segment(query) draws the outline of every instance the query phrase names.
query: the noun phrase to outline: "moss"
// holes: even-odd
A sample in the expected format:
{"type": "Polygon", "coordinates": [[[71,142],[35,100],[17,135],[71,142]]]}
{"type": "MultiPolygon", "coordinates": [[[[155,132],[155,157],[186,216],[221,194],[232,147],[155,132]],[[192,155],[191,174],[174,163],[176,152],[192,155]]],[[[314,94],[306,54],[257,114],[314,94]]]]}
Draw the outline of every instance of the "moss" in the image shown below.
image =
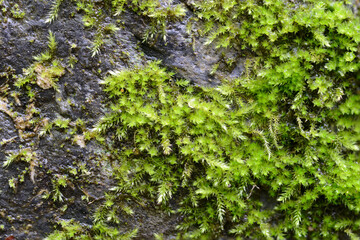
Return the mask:
{"type": "Polygon", "coordinates": [[[181,204],[180,211],[186,218],[179,228],[190,238],[209,238],[226,233],[254,238],[341,239],[341,232],[353,238],[359,230],[360,186],[358,181],[359,133],[358,89],[359,71],[359,19],[340,1],[308,1],[304,3],[272,0],[263,2],[257,1],[195,1],[193,6],[198,17],[204,20],[204,31],[209,37],[208,43],[215,42],[218,47],[237,46],[251,50],[258,57],[247,62],[245,74],[237,79],[230,79],[214,89],[193,86],[185,81],[174,79],[173,75],[154,62],[146,66],[114,73],[104,81],[112,112],[105,117],[96,128],[100,134],[112,134],[114,140],[110,149],[114,163],[114,177],[119,180],[116,191],[125,192],[132,196],[148,196],[164,206],[176,195],[181,204]],[[264,209],[264,203],[258,197],[261,192],[277,200],[274,208],[264,209]]]}
{"type": "Polygon", "coordinates": [[[12,7],[11,11],[12,15],[15,19],[20,19],[24,18],[25,14],[25,12],[21,10],[20,9],[18,4],[16,4],[12,7]]]}
{"type": "MultiPolygon", "coordinates": [[[[16,3],[12,1],[8,1],[2,0],[0,2],[0,6],[2,14],[3,15],[7,15],[15,19],[23,19],[25,16],[25,12],[20,8],[19,4],[16,3]]],[[[4,20],[5,24],[7,22],[7,18],[5,16],[4,20]]]]}
{"type": "MultiPolygon", "coordinates": [[[[49,38],[48,45],[49,49],[43,53],[39,55],[34,57],[36,61],[25,70],[23,76],[19,76],[14,86],[21,87],[29,87],[29,84],[37,84],[40,88],[44,89],[57,88],[56,83],[60,77],[64,76],[65,70],[62,64],[59,60],[55,58],[55,54],[57,46],[54,34],[49,30],[49,38]]],[[[30,96],[28,97],[32,98],[34,97],[30,96]]],[[[31,94],[31,91],[28,92],[31,94]]]]}
{"type": "MultiPolygon", "coordinates": [[[[110,111],[95,127],[95,131],[73,136],[73,141],[82,147],[85,139],[97,138],[108,151],[103,157],[110,163],[116,184],[105,196],[104,204],[95,212],[93,226],[85,227],[73,221],[59,223],[62,229],[51,234],[48,239],[87,239],[93,236],[118,240],[123,234],[114,227],[122,224],[118,217],[120,213],[133,213],[126,201],[143,202],[145,198],[155,202],[167,213],[178,212],[185,217],[178,229],[185,239],[210,239],[225,235],[256,239],[341,239],[344,234],[355,240],[360,229],[359,214],[360,210],[359,155],[360,128],[359,65],[360,20],[346,5],[347,1],[314,1],[252,0],[246,1],[200,0],[187,3],[197,17],[192,19],[202,26],[200,33],[208,37],[207,45],[213,43],[219,48],[243,49],[252,54],[245,62],[245,73],[235,79],[225,79],[222,84],[214,88],[194,86],[189,81],[178,79],[157,62],[116,72],[104,79],[104,89],[107,95],[110,111]],[[179,203],[179,209],[173,209],[169,203],[175,200],[179,203]],[[264,196],[274,200],[271,207],[263,200],[264,196]]],[[[181,19],[186,14],[183,5],[163,5],[158,0],[132,1],[88,1],[76,1],[78,9],[83,13],[84,26],[97,29],[92,48],[92,55],[99,53],[106,34],[117,31],[117,25],[102,22],[107,10],[117,17],[125,11],[132,11],[151,21],[148,30],[144,36],[145,40],[157,39],[157,34],[165,39],[167,22],[181,19]]],[[[38,57],[24,78],[20,79],[17,85],[34,84],[43,73],[50,79],[61,78],[63,71],[51,68],[60,65],[52,59],[56,42],[49,37],[49,50],[38,57]]],[[[65,176],[54,180],[53,200],[60,200],[65,176]]],[[[56,0],[48,19],[55,20],[62,2],[56,0]]],[[[70,121],[58,119],[53,123],[59,128],[68,128],[70,121]]],[[[44,133],[50,131],[50,124],[44,127],[44,133]]],[[[223,59],[230,66],[233,60],[223,59]]]]}

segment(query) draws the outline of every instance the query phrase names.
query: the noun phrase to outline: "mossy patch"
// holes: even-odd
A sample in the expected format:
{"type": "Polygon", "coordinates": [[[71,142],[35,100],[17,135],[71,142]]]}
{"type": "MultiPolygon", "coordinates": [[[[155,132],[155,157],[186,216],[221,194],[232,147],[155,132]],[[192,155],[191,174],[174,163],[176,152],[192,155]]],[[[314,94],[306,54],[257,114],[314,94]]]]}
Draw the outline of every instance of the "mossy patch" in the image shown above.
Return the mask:
{"type": "MultiPolygon", "coordinates": [[[[73,137],[73,142],[84,148],[86,139],[95,138],[108,150],[104,155],[116,183],[105,195],[105,200],[95,213],[93,226],[83,226],[71,220],[60,222],[60,229],[51,234],[48,239],[89,239],[93,236],[104,239],[130,238],[137,233],[135,229],[128,235],[116,228],[121,226],[120,213],[133,214],[128,202],[142,203],[147,201],[155,203],[165,212],[182,214],[184,218],[178,227],[179,238],[192,239],[211,239],[226,235],[242,238],[263,239],[342,239],[344,235],[356,240],[360,227],[359,214],[360,210],[359,155],[360,130],[359,65],[360,19],[351,12],[347,1],[296,1],[268,0],[262,1],[206,0],[186,2],[196,16],[191,19],[203,27],[197,32],[209,38],[206,44],[214,43],[217,48],[232,48],[245,50],[253,55],[245,61],[245,74],[229,79],[225,79],[221,85],[211,88],[196,86],[186,80],[176,78],[175,74],[162,67],[160,62],[150,62],[146,65],[112,72],[103,82],[108,99],[109,113],[101,119],[92,132],[78,133],[73,137]]],[[[151,22],[144,39],[166,36],[166,23],[185,17],[184,5],[171,5],[164,1],[151,0],[141,1],[76,1],[78,9],[84,14],[84,26],[97,29],[92,49],[93,56],[99,53],[106,32],[113,33],[118,29],[114,24],[101,24],[107,10],[116,17],[125,11],[133,11],[151,22]]],[[[64,74],[64,70],[54,57],[55,37],[49,34],[49,50],[35,58],[36,62],[26,70],[23,78],[19,78],[16,85],[36,84],[45,89],[55,87],[56,80],[64,74]]],[[[66,177],[56,176],[53,180],[53,190],[48,196],[59,202],[62,198],[60,188],[68,186],[66,177]]],[[[59,118],[52,123],[44,124],[43,133],[48,133],[53,125],[62,130],[68,129],[71,120],[59,118]]],[[[48,20],[54,22],[62,1],[56,1],[48,20]]],[[[5,101],[0,101],[1,110],[9,114],[5,101]]],[[[13,158],[27,160],[27,153],[13,158]]]]}

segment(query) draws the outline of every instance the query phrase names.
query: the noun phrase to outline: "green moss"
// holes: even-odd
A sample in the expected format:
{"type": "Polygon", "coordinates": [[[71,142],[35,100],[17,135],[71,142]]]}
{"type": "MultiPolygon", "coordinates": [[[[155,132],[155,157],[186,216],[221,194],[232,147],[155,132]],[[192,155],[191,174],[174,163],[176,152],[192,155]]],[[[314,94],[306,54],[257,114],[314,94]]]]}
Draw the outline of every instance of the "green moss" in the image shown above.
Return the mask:
{"type": "Polygon", "coordinates": [[[11,12],[13,17],[17,19],[21,19],[24,18],[25,14],[25,12],[21,10],[20,9],[18,4],[16,4],[12,7],[11,12]]]}
{"type": "MultiPolygon", "coordinates": [[[[215,238],[225,234],[254,239],[342,239],[344,234],[355,240],[360,229],[359,214],[360,210],[359,153],[360,130],[359,63],[360,21],[342,1],[284,1],[280,0],[250,1],[221,0],[189,2],[203,28],[201,33],[208,37],[207,44],[215,43],[218,48],[242,48],[253,55],[246,60],[244,74],[236,79],[228,79],[215,88],[195,87],[187,81],[176,79],[172,73],[161,67],[159,62],[151,62],[146,66],[114,72],[104,80],[104,89],[108,96],[110,112],[98,124],[94,130],[103,144],[107,138],[106,145],[116,184],[107,195],[105,203],[95,214],[94,227],[98,221],[105,223],[121,224],[117,217],[120,211],[131,213],[131,209],[124,205],[124,197],[141,202],[144,197],[155,201],[169,213],[177,211],[185,217],[178,228],[185,238],[204,239],[215,238]],[[168,203],[174,199],[180,204],[180,209],[172,209],[168,203]]],[[[151,28],[163,34],[167,21],[185,15],[182,6],[169,9],[161,5],[159,1],[111,1],[116,16],[127,8],[153,20],[147,36],[156,38],[151,28]]],[[[78,8],[85,12],[84,23],[89,27],[99,27],[102,12],[95,12],[96,6],[110,6],[110,1],[99,1],[98,5],[91,1],[78,2],[78,8]]],[[[97,53],[103,42],[101,37],[98,42],[94,41],[93,53],[97,53]]],[[[105,31],[106,25],[97,32],[99,36],[105,31]]],[[[82,234],[84,230],[78,230],[76,234],[82,234]]]]}
{"type": "Polygon", "coordinates": [[[16,81],[15,86],[20,87],[27,87],[30,89],[28,94],[31,99],[35,98],[34,97],[29,84],[37,84],[40,88],[44,89],[48,89],[52,88],[57,89],[56,83],[60,77],[65,74],[65,69],[62,64],[59,60],[55,58],[55,54],[57,46],[54,34],[49,30],[48,50],[33,58],[36,60],[36,61],[26,69],[24,69],[23,76],[19,76],[16,81]]]}
{"type": "MultiPolygon", "coordinates": [[[[339,232],[357,231],[360,227],[357,219],[360,209],[358,153],[359,131],[357,85],[354,81],[358,75],[359,63],[342,50],[356,46],[358,33],[354,31],[345,36],[337,31],[339,25],[333,30],[327,30],[331,42],[337,44],[328,46],[313,34],[298,42],[296,34],[287,41],[276,42],[276,50],[259,58],[256,65],[248,63],[245,77],[226,81],[215,89],[195,87],[184,81],[175,79],[154,61],[145,67],[115,72],[104,81],[111,105],[112,113],[103,118],[96,128],[99,133],[111,133],[115,140],[110,150],[117,161],[114,165],[114,175],[119,181],[116,191],[126,192],[132,196],[145,195],[157,200],[158,204],[167,204],[174,195],[182,195],[180,211],[187,217],[180,227],[190,239],[223,234],[225,226],[230,227],[228,233],[256,238],[307,238],[327,238],[340,237],[339,232]],[[263,203],[252,192],[261,192],[278,200],[274,208],[264,210],[263,203]],[[348,61],[350,68],[328,69],[327,64],[332,61],[348,61]],[[349,222],[346,229],[338,227],[338,222],[349,222]],[[296,44],[296,52],[288,50],[291,44],[296,44]],[[353,44],[339,45],[344,39],[353,44]],[[330,211],[326,210],[330,206],[335,209],[330,211]]],[[[307,6],[312,11],[324,11],[326,5],[320,6],[316,4],[307,6]]],[[[355,20],[351,13],[344,21],[336,20],[341,24],[350,24],[349,20],[355,20]]],[[[337,4],[338,12],[346,11],[344,6],[337,4]]],[[[311,28],[304,27],[303,31],[315,31],[311,28]]],[[[357,47],[349,51],[358,52],[357,47]]],[[[260,50],[255,45],[254,52],[260,50]]],[[[262,47],[261,51],[268,51],[262,47]]]]}
{"type": "MultiPolygon", "coordinates": [[[[15,19],[23,19],[25,16],[25,12],[20,8],[19,4],[16,3],[12,1],[8,1],[0,0],[0,8],[4,16],[8,13],[9,15],[10,16],[15,19]]],[[[4,17],[4,21],[6,24],[7,20],[7,19],[8,18],[4,17]]]]}
{"type": "Polygon", "coordinates": [[[44,239],[47,240],[65,240],[70,239],[79,240],[102,239],[129,240],[136,236],[137,230],[132,231],[128,233],[122,234],[117,230],[101,223],[97,224],[90,229],[73,220],[65,221],[67,220],[63,220],[58,223],[61,227],[62,231],[56,231],[49,236],[44,239]]]}
{"type": "MultiPolygon", "coordinates": [[[[114,175],[119,181],[116,191],[124,192],[136,197],[140,194],[153,197],[160,204],[165,204],[174,196],[182,192],[180,212],[188,218],[179,227],[186,232],[196,225],[199,229],[186,234],[192,238],[200,237],[207,233],[211,235],[221,234],[225,225],[234,226],[230,233],[260,237],[296,236],[300,238],[308,236],[333,235],[341,229],[335,227],[336,222],[348,220],[355,231],[359,224],[350,212],[359,213],[359,186],[357,180],[358,171],[356,159],[358,148],[356,144],[359,136],[354,129],[343,130],[336,135],[322,126],[310,126],[311,130],[306,133],[298,115],[288,116],[292,108],[281,108],[277,105],[266,109],[256,96],[257,92],[248,87],[247,78],[229,81],[215,89],[195,87],[185,81],[173,79],[172,74],[159,67],[155,61],[144,68],[115,72],[104,81],[111,104],[112,113],[103,118],[96,129],[99,133],[111,133],[114,139],[112,154],[117,160],[114,165],[114,175]],[[277,199],[276,208],[266,210],[262,208],[263,203],[252,193],[262,191],[277,199]],[[332,212],[326,212],[326,206],[337,206],[332,212]]],[[[275,97],[272,101],[278,104],[275,97]]],[[[338,109],[330,109],[335,113],[338,109]]],[[[266,98],[271,101],[271,95],[266,98]]]]}
{"type": "Polygon", "coordinates": [[[54,0],[50,11],[45,22],[50,23],[54,21],[58,16],[58,14],[60,9],[61,3],[64,1],[62,0],[54,0]]]}

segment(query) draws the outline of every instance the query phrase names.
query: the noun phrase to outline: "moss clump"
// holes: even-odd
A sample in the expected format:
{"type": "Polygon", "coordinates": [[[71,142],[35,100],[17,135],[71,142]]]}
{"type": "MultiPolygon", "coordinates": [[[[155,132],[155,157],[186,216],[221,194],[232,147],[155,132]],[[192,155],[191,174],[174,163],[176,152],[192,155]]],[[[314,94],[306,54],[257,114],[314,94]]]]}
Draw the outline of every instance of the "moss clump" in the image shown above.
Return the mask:
{"type": "MultiPolygon", "coordinates": [[[[189,82],[174,78],[174,74],[160,67],[158,62],[151,62],[146,66],[112,73],[104,82],[112,111],[100,121],[96,129],[101,136],[110,135],[108,145],[114,176],[118,181],[109,197],[113,202],[103,211],[97,212],[96,218],[117,222],[116,214],[117,202],[125,195],[134,198],[145,196],[155,201],[170,213],[174,211],[168,203],[176,197],[180,204],[179,212],[186,217],[179,227],[185,238],[213,238],[226,234],[255,239],[342,239],[345,234],[355,240],[360,230],[360,217],[359,146],[360,136],[359,57],[360,27],[359,20],[342,1],[292,1],[268,0],[262,1],[206,0],[189,2],[203,25],[203,33],[209,36],[208,43],[215,42],[218,47],[233,47],[245,49],[256,57],[247,61],[245,74],[236,79],[228,79],[216,88],[194,87],[189,82]],[[275,200],[269,204],[264,198],[275,200]]],[[[142,3],[133,0],[130,6],[142,3]]]]}
{"type": "Polygon", "coordinates": [[[47,240],[64,240],[68,239],[79,240],[105,239],[129,240],[136,236],[138,230],[135,230],[125,234],[121,234],[118,230],[99,223],[95,225],[91,228],[84,226],[73,220],[65,221],[67,220],[63,220],[58,223],[62,227],[62,231],[56,231],[44,239],[47,240]]]}
{"type": "Polygon", "coordinates": [[[172,74],[159,67],[158,63],[153,62],[144,68],[115,72],[104,81],[111,103],[112,113],[103,118],[96,128],[99,133],[110,133],[114,140],[109,149],[112,153],[114,177],[119,180],[117,186],[113,188],[115,197],[126,193],[134,197],[149,196],[165,207],[175,194],[181,201],[179,211],[187,217],[180,227],[191,238],[208,237],[223,234],[225,227],[230,227],[229,233],[262,238],[298,236],[300,239],[307,236],[318,237],[327,233],[334,235],[344,229],[338,226],[343,222],[348,223],[346,231],[356,231],[358,222],[352,213],[358,213],[359,199],[357,177],[359,173],[356,160],[357,145],[345,146],[342,142],[345,138],[334,137],[327,141],[330,133],[314,129],[306,136],[296,117],[290,118],[286,115],[269,115],[268,111],[262,113],[259,103],[252,98],[242,79],[227,82],[215,89],[191,86],[187,81],[173,79],[172,74]],[[259,195],[259,191],[277,199],[275,208],[265,209],[259,195]],[[334,145],[340,151],[346,152],[334,156],[334,145]],[[334,207],[331,211],[326,209],[330,206],[334,207]],[[340,175],[339,171],[348,175],[340,175]]]}
{"type": "MultiPolygon", "coordinates": [[[[55,59],[55,53],[57,46],[54,34],[49,30],[49,38],[48,45],[49,49],[43,53],[33,58],[37,61],[30,66],[26,69],[24,69],[24,76],[18,78],[15,84],[15,86],[19,87],[28,86],[28,84],[37,84],[40,88],[44,89],[57,88],[56,83],[60,77],[65,74],[65,69],[59,60],[55,59]]],[[[34,96],[29,95],[30,98],[33,98],[34,96]]]]}

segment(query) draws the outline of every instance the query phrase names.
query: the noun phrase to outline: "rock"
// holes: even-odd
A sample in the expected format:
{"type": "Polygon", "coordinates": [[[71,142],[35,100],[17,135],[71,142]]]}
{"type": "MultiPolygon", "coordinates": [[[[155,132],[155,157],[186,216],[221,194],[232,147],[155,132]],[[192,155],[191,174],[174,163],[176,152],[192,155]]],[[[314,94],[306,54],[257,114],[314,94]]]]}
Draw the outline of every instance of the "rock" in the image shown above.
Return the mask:
{"type": "MultiPolygon", "coordinates": [[[[174,71],[178,76],[192,81],[196,84],[203,85],[210,85],[214,86],[220,84],[222,79],[229,77],[239,77],[243,71],[243,62],[240,57],[243,53],[234,49],[218,49],[212,44],[206,45],[207,38],[200,36],[195,31],[187,32],[187,25],[191,20],[192,15],[191,11],[184,20],[179,22],[170,23],[166,33],[166,42],[162,39],[152,42],[141,42],[141,47],[149,60],[158,59],[162,60],[163,65],[174,71]],[[224,64],[223,59],[231,59],[236,63],[229,69],[224,64]],[[216,74],[214,73],[217,63],[222,66],[217,68],[216,74]],[[237,69],[234,73],[233,69],[237,69]]],[[[137,39],[141,40],[144,36],[144,32],[146,32],[145,26],[137,16],[128,17],[136,21],[125,21],[125,24],[137,39]]]]}

